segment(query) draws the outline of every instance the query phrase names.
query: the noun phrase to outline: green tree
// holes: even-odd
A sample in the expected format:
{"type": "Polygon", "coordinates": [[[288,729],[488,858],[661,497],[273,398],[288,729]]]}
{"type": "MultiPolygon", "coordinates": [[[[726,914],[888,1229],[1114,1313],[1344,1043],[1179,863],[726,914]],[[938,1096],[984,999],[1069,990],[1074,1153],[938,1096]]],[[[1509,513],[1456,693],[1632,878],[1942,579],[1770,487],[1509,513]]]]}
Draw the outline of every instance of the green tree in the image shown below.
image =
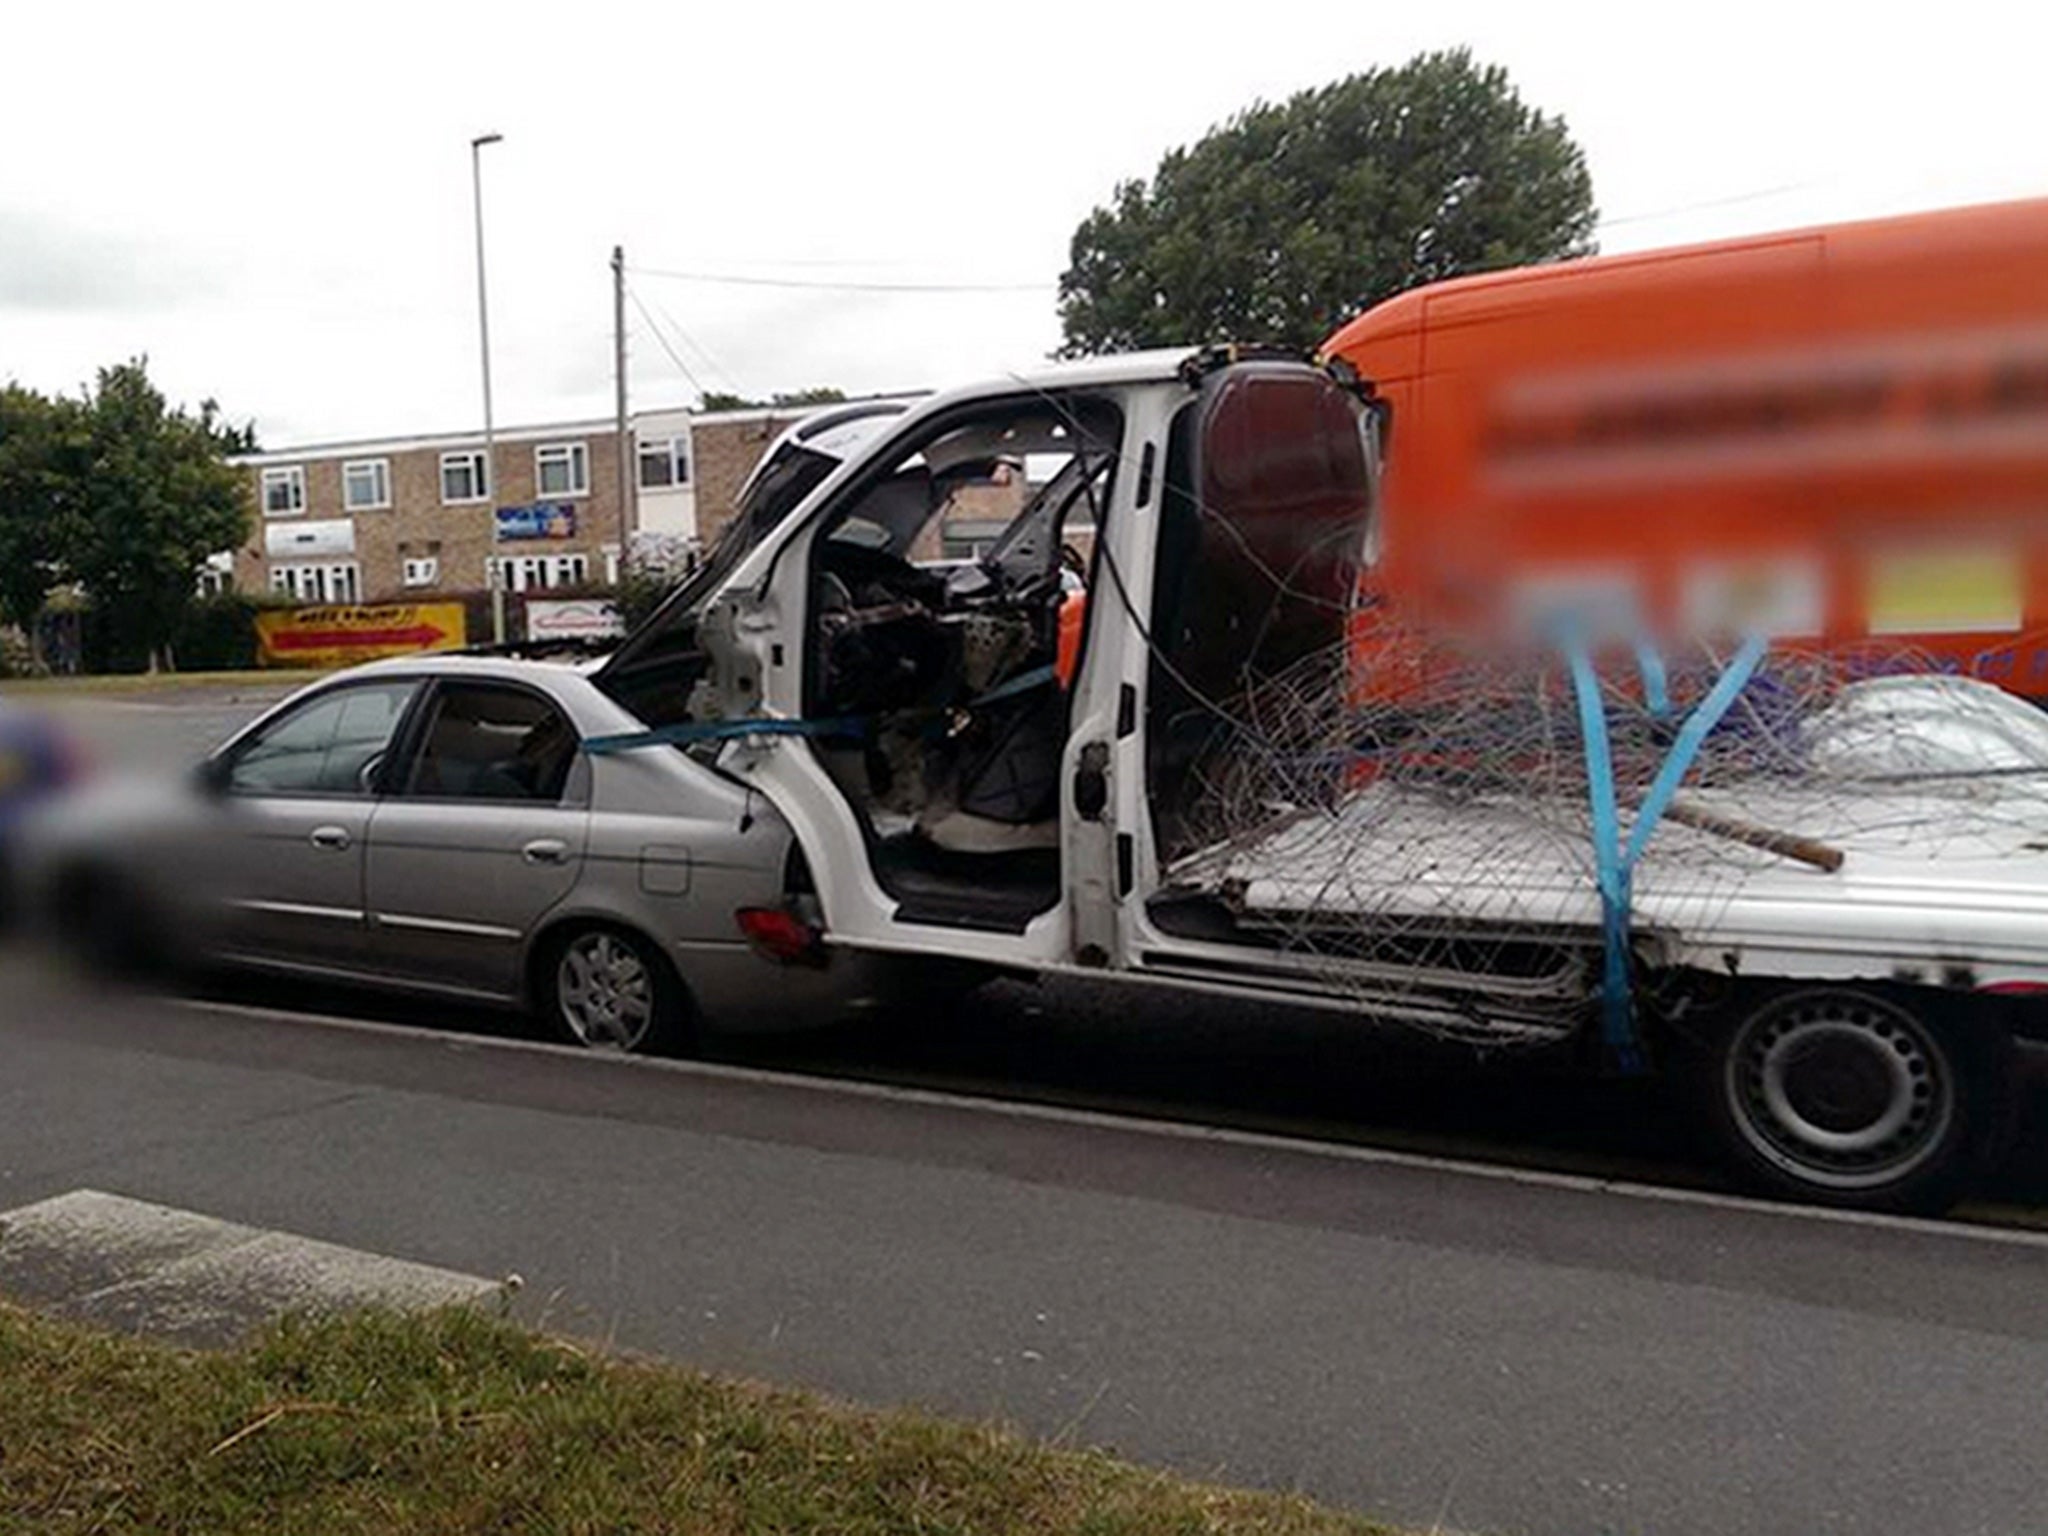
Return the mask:
{"type": "Polygon", "coordinates": [[[1059,289],[1065,356],[1207,341],[1260,340],[1310,347],[1371,304],[1414,285],[1466,273],[1589,253],[1596,216],[1586,161],[1560,119],[1527,106],[1500,67],[1479,65],[1462,49],[1421,55],[1399,68],[1369,70],[1276,104],[1256,103],[1191,146],[1167,153],[1150,182],[1126,181],[1077,228],[1059,289]]]}
{"type": "Polygon", "coordinates": [[[224,426],[211,400],[195,414],[170,406],[147,376],[145,359],[103,369],[84,404],[89,451],[75,533],[62,560],[66,570],[83,584],[95,604],[117,620],[119,629],[147,651],[152,669],[176,665],[169,643],[193,598],[200,569],[209,555],[238,547],[247,536],[252,513],[245,476],[226,461],[227,449],[246,440],[246,430],[224,426]]]}
{"type": "Polygon", "coordinates": [[[49,592],[67,574],[64,556],[76,537],[81,509],[80,493],[90,449],[84,411],[76,400],[50,399],[16,384],[0,387],[0,624],[16,626],[28,635],[33,656],[40,660],[37,620],[49,592]]]}

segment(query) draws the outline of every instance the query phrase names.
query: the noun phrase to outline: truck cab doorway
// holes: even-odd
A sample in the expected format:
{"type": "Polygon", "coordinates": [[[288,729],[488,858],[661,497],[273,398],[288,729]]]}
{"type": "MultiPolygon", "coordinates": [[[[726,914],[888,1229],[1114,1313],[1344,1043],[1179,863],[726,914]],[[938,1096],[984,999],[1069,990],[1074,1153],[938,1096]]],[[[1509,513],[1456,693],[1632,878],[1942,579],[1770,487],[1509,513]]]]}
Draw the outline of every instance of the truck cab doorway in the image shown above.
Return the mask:
{"type": "Polygon", "coordinates": [[[1060,901],[1060,768],[1068,734],[1073,635],[1094,540],[1109,500],[1121,445],[1122,417],[1104,401],[1032,395],[940,418],[848,491],[809,547],[805,714],[826,724],[813,743],[822,765],[861,823],[875,879],[896,902],[898,920],[1018,933],[1060,901]]]}

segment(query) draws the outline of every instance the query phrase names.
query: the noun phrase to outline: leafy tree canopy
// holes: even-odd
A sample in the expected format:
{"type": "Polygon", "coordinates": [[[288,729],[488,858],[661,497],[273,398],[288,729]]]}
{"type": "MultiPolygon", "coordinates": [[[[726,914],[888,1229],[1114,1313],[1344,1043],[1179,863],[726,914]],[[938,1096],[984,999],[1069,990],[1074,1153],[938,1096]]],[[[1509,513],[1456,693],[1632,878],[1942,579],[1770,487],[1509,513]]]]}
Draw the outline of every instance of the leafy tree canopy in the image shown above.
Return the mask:
{"type": "Polygon", "coordinates": [[[1191,146],[1168,152],[1150,182],[1126,181],[1076,229],[1060,287],[1065,356],[1228,339],[1274,341],[1308,347],[1375,302],[1415,285],[1465,273],[1587,254],[1597,216],[1585,159],[1561,120],[1524,104],[1502,68],[1477,64],[1461,49],[1420,55],[1399,68],[1370,70],[1274,104],[1256,103],[1191,146]]]}
{"type": "Polygon", "coordinates": [[[145,359],[100,370],[95,386],[79,398],[48,398],[11,384],[0,395],[0,619],[27,627],[53,585],[75,581],[160,661],[194,592],[199,571],[210,555],[238,547],[246,537],[252,513],[244,475],[226,461],[229,454],[254,448],[253,429],[226,424],[210,399],[196,413],[170,406],[148,377],[145,359]]]}
{"type": "Polygon", "coordinates": [[[63,577],[66,553],[76,544],[83,514],[82,488],[90,455],[89,415],[81,401],[49,398],[11,383],[0,388],[0,623],[30,630],[50,588],[63,577]]]}

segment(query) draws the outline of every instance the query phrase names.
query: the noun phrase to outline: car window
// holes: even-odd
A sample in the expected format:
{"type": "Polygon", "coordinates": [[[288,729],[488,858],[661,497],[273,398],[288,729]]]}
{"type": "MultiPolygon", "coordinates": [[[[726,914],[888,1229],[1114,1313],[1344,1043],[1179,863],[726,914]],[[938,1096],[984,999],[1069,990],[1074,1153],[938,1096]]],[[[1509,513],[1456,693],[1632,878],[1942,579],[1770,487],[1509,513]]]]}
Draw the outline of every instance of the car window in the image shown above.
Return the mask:
{"type": "Polygon", "coordinates": [[[438,691],[407,784],[407,794],[424,797],[555,802],[561,798],[579,738],[561,711],[539,695],[521,688],[475,683],[444,683],[438,691]]]}
{"type": "Polygon", "coordinates": [[[324,693],[274,720],[236,750],[225,779],[231,792],[250,794],[367,794],[366,771],[386,750],[417,685],[412,682],[391,682],[343,688],[324,693]]]}

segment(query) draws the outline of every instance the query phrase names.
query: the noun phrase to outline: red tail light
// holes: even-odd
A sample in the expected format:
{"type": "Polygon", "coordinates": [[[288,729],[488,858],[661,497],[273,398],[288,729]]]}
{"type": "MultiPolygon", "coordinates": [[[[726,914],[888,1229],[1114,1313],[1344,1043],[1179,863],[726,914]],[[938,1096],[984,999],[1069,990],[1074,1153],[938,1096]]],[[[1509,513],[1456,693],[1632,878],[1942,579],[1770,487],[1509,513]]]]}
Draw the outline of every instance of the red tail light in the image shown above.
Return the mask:
{"type": "Polygon", "coordinates": [[[778,963],[820,965],[826,959],[822,931],[783,908],[751,907],[737,910],[736,919],[741,932],[756,951],[778,963]]]}

